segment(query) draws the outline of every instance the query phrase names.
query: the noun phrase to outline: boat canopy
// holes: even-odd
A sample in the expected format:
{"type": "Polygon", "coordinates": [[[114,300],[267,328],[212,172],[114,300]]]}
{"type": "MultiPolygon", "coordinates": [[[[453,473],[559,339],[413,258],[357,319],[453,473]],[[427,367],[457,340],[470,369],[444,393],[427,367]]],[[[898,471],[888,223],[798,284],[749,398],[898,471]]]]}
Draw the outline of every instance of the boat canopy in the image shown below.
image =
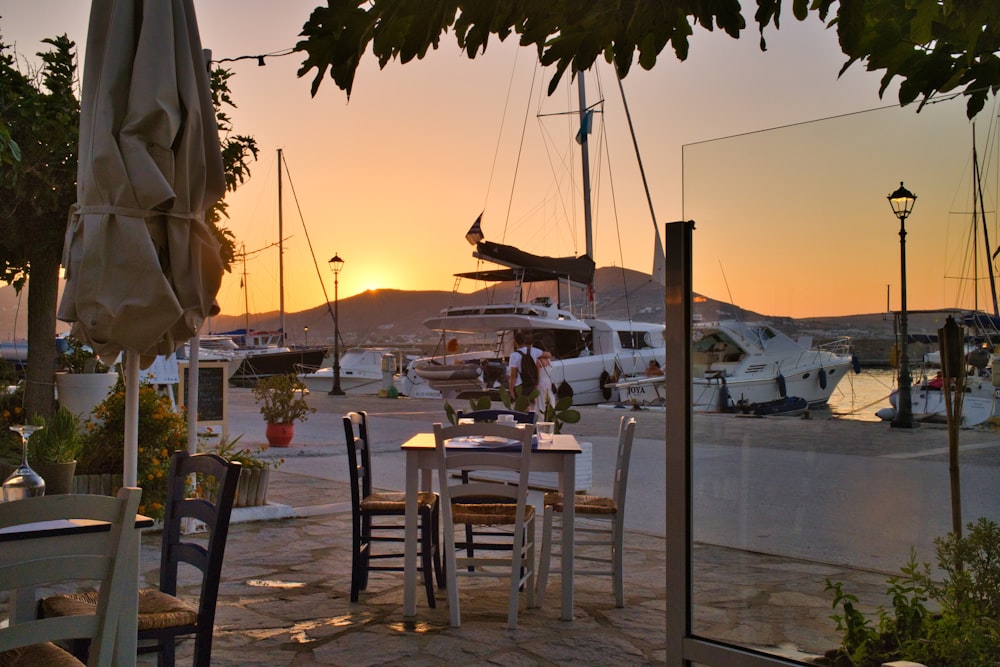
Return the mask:
{"type": "Polygon", "coordinates": [[[515,247],[481,240],[477,245],[477,250],[473,253],[474,257],[510,267],[506,269],[470,272],[454,274],[458,277],[487,281],[513,281],[532,282],[549,281],[565,278],[581,286],[592,285],[595,271],[595,262],[587,255],[576,257],[548,257],[535,255],[522,251],[515,247]]]}

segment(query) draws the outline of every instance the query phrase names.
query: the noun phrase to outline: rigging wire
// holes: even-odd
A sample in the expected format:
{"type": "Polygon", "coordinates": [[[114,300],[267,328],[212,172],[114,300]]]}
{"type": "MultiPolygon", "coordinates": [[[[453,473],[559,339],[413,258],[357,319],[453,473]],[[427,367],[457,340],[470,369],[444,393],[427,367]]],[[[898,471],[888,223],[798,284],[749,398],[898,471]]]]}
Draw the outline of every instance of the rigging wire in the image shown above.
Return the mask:
{"type": "MultiPolygon", "coordinates": [[[[316,257],[315,251],[312,244],[311,238],[306,227],[304,218],[287,163],[287,159],[282,151],[281,160],[284,165],[285,172],[288,177],[289,184],[306,240],[321,287],[327,309],[335,326],[335,332],[340,328],[336,326],[336,317],[330,304],[329,298],[316,257]]],[[[342,339],[337,341],[340,345],[344,345],[342,339]]],[[[278,164],[279,171],[282,165],[278,164]]]]}

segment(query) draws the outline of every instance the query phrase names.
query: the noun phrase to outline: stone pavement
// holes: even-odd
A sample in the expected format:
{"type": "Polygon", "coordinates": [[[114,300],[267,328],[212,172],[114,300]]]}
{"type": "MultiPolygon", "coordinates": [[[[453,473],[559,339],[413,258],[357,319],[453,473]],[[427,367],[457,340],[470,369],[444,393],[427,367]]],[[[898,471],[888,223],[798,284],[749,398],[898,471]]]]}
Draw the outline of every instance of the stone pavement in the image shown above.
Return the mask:
{"type": "MultiPolygon", "coordinates": [[[[664,414],[637,411],[637,430],[629,488],[626,543],[626,608],[616,610],[608,578],[579,576],[576,581],[574,622],[558,619],[558,575],[552,577],[544,609],[522,609],[517,631],[507,631],[504,584],[462,580],[463,627],[449,628],[446,595],[440,590],[437,609],[429,609],[419,590],[417,618],[402,618],[402,574],[373,572],[368,589],[357,604],[350,604],[350,508],[341,416],[347,410],[367,409],[371,422],[376,482],[385,488],[402,488],[403,459],[398,444],[435,421],[445,421],[441,401],[314,395],[309,400],[319,411],[298,425],[291,448],[270,448],[264,455],[284,459],[278,471],[272,473],[269,497],[274,515],[288,518],[248,522],[245,514],[232,526],[219,602],[213,665],[632,665],[663,664],[666,644],[665,587],[664,414]]],[[[695,631],[701,634],[805,659],[837,644],[828,596],[822,589],[825,579],[850,582],[850,589],[863,598],[883,592],[885,575],[707,545],[695,545],[695,631]]],[[[609,494],[619,411],[586,407],[581,424],[566,429],[593,443],[593,493],[609,494]]],[[[229,435],[243,434],[240,443],[253,448],[263,443],[263,424],[247,389],[230,392],[229,435]]],[[[158,535],[145,537],[143,571],[147,584],[155,585],[158,535]]],[[[180,646],[180,656],[190,655],[191,641],[180,646]]],[[[155,664],[151,656],[143,656],[140,664],[155,664]]]]}
{"type": "MultiPolygon", "coordinates": [[[[267,450],[265,456],[284,459],[272,474],[267,511],[241,511],[231,529],[218,605],[213,665],[371,665],[663,665],[666,645],[665,586],[664,415],[646,411],[635,413],[638,423],[628,497],[626,544],[626,608],[616,609],[608,578],[580,576],[576,579],[574,622],[558,619],[558,574],[551,578],[544,609],[521,609],[517,631],[506,629],[506,590],[501,582],[462,581],[462,628],[449,628],[446,595],[439,590],[437,609],[429,609],[420,589],[416,618],[402,618],[402,573],[374,573],[359,603],[350,603],[350,507],[341,415],[351,409],[367,409],[372,423],[375,477],[380,488],[402,488],[403,460],[398,444],[444,417],[441,401],[315,395],[309,400],[319,411],[298,425],[291,448],[267,450]]],[[[838,644],[825,580],[840,581],[862,600],[883,600],[886,574],[705,544],[694,545],[694,631],[698,634],[805,660],[838,644]]],[[[710,430],[714,442],[779,448],[808,432],[814,447],[854,447],[869,454],[876,446],[849,424],[770,420],[756,421],[750,430],[740,420],[696,419],[695,429],[710,430]]],[[[592,493],[609,494],[619,411],[586,407],[582,423],[566,429],[593,443],[592,493]]],[[[254,447],[263,443],[264,426],[248,390],[230,391],[229,435],[243,434],[240,445],[254,447]]],[[[143,538],[142,584],[156,585],[160,534],[151,532],[143,538]]],[[[996,457],[995,434],[984,434],[983,444],[973,444],[975,456],[996,457]]],[[[940,441],[941,433],[929,429],[906,437],[926,448],[940,441]]],[[[193,642],[180,644],[178,665],[188,663],[193,642]]],[[[144,654],[138,664],[154,665],[155,657],[144,654]]]]}

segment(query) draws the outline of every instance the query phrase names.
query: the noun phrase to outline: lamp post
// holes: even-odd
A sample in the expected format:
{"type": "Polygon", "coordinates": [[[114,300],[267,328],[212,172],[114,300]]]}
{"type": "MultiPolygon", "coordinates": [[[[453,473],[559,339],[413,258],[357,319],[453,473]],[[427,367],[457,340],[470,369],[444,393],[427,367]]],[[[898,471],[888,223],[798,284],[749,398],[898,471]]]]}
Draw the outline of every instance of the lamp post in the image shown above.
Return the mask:
{"type": "Polygon", "coordinates": [[[334,344],[333,385],[329,395],[339,396],[345,393],[341,388],[340,381],[339,340],[340,339],[339,328],[339,274],[343,267],[345,261],[336,254],[329,261],[329,265],[335,277],[335,293],[334,316],[335,323],[334,344]]]}
{"type": "Polygon", "coordinates": [[[307,348],[308,346],[308,335],[309,329],[308,325],[303,327],[304,333],[304,344],[307,348]]]}
{"type": "Polygon", "coordinates": [[[900,245],[901,289],[900,334],[898,390],[896,415],[890,426],[896,428],[917,428],[912,412],[911,393],[912,379],[910,375],[908,353],[908,327],[905,240],[906,236],[905,225],[906,218],[910,215],[917,197],[905,188],[901,182],[899,188],[887,197],[895,215],[900,221],[900,245]]]}

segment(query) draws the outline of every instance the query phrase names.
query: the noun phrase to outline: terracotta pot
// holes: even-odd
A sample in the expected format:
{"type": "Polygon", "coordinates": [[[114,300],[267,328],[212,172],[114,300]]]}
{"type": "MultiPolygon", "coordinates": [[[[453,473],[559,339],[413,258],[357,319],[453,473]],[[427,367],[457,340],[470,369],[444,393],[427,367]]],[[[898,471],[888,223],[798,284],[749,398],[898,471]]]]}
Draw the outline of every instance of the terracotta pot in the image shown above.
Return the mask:
{"type": "Polygon", "coordinates": [[[269,445],[279,447],[288,447],[294,435],[294,423],[288,423],[286,424],[267,424],[266,431],[266,437],[269,445]]]}

